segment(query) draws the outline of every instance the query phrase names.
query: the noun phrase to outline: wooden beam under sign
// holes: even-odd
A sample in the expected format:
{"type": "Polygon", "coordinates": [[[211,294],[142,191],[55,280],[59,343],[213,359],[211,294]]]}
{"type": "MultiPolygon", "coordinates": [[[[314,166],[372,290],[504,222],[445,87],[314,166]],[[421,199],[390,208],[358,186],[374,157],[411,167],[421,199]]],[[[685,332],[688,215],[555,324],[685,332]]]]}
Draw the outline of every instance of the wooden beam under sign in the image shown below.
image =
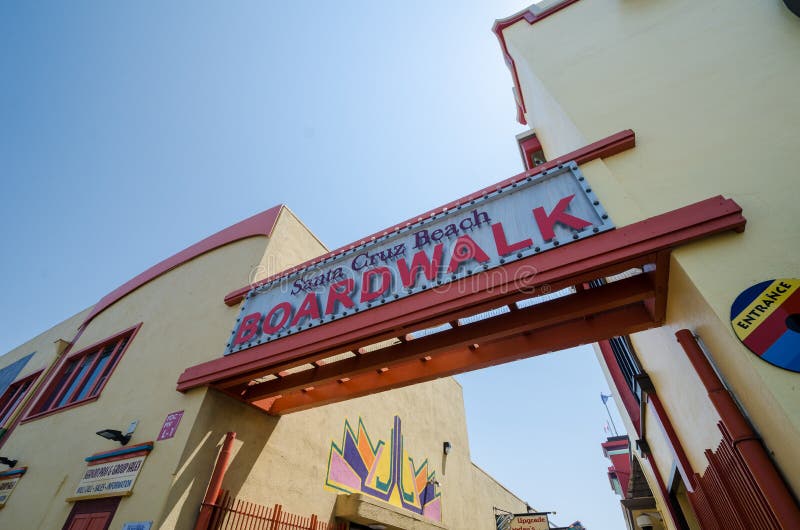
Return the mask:
{"type": "Polygon", "coordinates": [[[429,356],[436,358],[438,354],[458,347],[480,344],[545,327],[644,301],[654,296],[655,290],[650,278],[646,275],[639,275],[558,299],[437,333],[402,344],[386,347],[368,354],[339,361],[286,376],[278,380],[268,381],[247,387],[243,397],[248,401],[253,401],[335,381],[344,375],[350,377],[394,364],[399,361],[429,356]]]}
{"type": "Polygon", "coordinates": [[[627,334],[645,330],[657,326],[642,302],[604,312],[589,318],[580,318],[515,336],[484,344],[478,350],[463,346],[439,354],[424,362],[420,359],[407,360],[390,366],[388,371],[380,374],[373,371],[352,377],[345,383],[334,382],[320,385],[310,392],[292,392],[274,400],[265,411],[272,415],[281,415],[435,379],[563,349],[577,345],[591,343],[613,334],[627,334]]]}

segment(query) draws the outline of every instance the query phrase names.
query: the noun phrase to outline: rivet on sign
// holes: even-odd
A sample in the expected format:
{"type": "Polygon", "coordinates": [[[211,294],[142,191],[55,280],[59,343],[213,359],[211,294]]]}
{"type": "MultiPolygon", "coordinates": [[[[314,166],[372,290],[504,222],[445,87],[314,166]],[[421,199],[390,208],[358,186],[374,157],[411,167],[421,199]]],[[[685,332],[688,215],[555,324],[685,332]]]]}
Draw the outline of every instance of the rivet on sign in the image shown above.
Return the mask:
{"type": "Polygon", "coordinates": [[[599,228],[598,227],[594,227],[593,230],[594,233],[598,233],[599,232],[599,228]]]}
{"type": "Polygon", "coordinates": [[[608,217],[608,215],[607,214],[603,214],[602,217],[602,219],[607,219],[608,217]]]}
{"type": "Polygon", "coordinates": [[[539,252],[540,250],[540,246],[539,248],[538,246],[534,248],[535,253],[536,252],[539,252]]]}
{"type": "Polygon", "coordinates": [[[558,246],[559,245],[559,241],[558,240],[554,240],[553,243],[554,246],[558,246]]]}
{"type": "Polygon", "coordinates": [[[520,252],[521,253],[517,253],[517,257],[520,258],[524,255],[520,252]]]}
{"type": "Polygon", "coordinates": [[[579,238],[579,235],[576,233],[573,234],[573,239],[576,240],[579,238]]]}

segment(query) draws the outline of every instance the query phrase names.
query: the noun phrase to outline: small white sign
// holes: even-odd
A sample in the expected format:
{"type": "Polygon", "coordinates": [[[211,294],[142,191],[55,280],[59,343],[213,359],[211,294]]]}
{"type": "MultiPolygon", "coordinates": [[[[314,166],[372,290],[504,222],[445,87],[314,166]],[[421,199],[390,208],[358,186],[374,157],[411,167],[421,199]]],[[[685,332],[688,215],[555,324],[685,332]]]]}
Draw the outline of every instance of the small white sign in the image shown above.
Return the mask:
{"type": "Polygon", "coordinates": [[[0,480],[0,508],[2,508],[6,503],[9,497],[16,487],[20,479],[20,475],[17,475],[0,480]]]}
{"type": "Polygon", "coordinates": [[[139,522],[127,522],[123,524],[122,530],[150,530],[154,521],[141,521],[139,522]]]}
{"type": "Polygon", "coordinates": [[[549,530],[550,527],[548,518],[546,514],[527,514],[525,515],[516,515],[511,521],[509,528],[509,530],[549,530]]]}
{"type": "Polygon", "coordinates": [[[80,500],[88,498],[129,495],[132,491],[136,480],[146,456],[139,456],[133,458],[102,463],[88,466],[72,497],[68,501],[80,500]]]}

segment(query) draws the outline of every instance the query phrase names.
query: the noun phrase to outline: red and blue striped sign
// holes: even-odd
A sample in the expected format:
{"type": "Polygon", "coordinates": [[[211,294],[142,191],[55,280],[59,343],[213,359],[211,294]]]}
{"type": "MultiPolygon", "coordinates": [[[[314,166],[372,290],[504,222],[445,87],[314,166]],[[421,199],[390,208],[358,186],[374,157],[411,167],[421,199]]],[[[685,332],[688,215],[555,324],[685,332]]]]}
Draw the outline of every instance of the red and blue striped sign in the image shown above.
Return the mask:
{"type": "Polygon", "coordinates": [[[731,307],[731,321],[735,333],[745,346],[764,360],[776,366],[796,372],[800,372],[800,279],[776,279],[762,282],[747,289],[738,296],[731,307]]]}

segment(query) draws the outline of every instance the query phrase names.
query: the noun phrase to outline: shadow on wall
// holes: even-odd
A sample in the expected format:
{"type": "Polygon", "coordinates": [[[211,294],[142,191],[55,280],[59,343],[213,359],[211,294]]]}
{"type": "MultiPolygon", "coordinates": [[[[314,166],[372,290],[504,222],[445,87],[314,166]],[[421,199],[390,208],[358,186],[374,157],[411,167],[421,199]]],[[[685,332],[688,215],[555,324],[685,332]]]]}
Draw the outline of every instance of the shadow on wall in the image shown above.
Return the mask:
{"type": "Polygon", "coordinates": [[[208,389],[182,455],[174,473],[174,479],[162,511],[161,529],[193,530],[220,449],[228,431],[234,431],[238,434],[234,452],[222,487],[235,495],[239,492],[248,476],[249,470],[255,466],[276,426],[278,418],[268,416],[214,390],[208,389]],[[233,472],[234,469],[248,472],[233,472]]]}

